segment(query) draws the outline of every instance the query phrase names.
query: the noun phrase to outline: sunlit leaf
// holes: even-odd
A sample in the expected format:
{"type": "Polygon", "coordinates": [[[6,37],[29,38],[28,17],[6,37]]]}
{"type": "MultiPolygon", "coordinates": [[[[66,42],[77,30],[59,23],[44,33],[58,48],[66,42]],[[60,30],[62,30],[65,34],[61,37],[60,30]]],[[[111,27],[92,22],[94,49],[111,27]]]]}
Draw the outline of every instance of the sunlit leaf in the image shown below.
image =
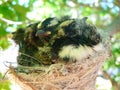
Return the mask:
{"type": "Polygon", "coordinates": [[[6,37],[0,37],[0,48],[4,49],[8,48],[10,44],[6,37]]]}
{"type": "Polygon", "coordinates": [[[0,90],[11,90],[10,87],[11,84],[10,81],[3,79],[2,78],[2,74],[0,72],[0,90]]]}
{"type": "Polygon", "coordinates": [[[15,14],[10,6],[11,5],[0,5],[0,14],[2,14],[4,18],[10,19],[11,20],[15,20],[15,14]]]}
{"type": "Polygon", "coordinates": [[[0,80],[2,77],[2,73],[0,73],[0,80]]]}
{"type": "Polygon", "coordinates": [[[1,81],[0,82],[0,90],[11,90],[10,87],[11,83],[7,80],[3,80],[1,81]]]}
{"type": "Polygon", "coordinates": [[[18,17],[18,21],[23,21],[27,19],[26,16],[26,14],[29,10],[29,8],[24,7],[17,4],[13,6],[14,10],[15,14],[16,12],[16,17],[18,17]]]}

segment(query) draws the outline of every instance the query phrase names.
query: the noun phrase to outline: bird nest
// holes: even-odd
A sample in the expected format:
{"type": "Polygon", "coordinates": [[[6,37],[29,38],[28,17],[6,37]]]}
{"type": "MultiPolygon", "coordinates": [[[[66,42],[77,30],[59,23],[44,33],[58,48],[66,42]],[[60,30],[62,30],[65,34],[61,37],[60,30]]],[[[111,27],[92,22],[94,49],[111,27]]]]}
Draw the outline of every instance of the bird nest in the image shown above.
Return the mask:
{"type": "Polygon", "coordinates": [[[104,61],[108,56],[108,52],[106,51],[103,51],[99,52],[95,52],[94,55],[93,55],[88,58],[72,63],[65,63],[53,64],[49,66],[33,67],[35,68],[28,67],[30,68],[24,67],[24,69],[29,70],[28,73],[23,73],[17,72],[13,69],[10,69],[10,70],[12,73],[10,77],[13,80],[19,84],[23,90],[28,90],[26,89],[33,90],[95,90],[95,78],[96,80],[98,70],[101,68],[104,61]]]}

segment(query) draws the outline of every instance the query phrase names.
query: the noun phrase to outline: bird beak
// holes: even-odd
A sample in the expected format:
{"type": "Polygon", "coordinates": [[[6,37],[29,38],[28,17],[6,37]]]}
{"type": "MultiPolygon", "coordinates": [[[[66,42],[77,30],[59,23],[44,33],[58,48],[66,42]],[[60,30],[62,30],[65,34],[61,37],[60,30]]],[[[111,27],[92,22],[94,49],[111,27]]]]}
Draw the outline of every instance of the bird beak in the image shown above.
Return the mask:
{"type": "Polygon", "coordinates": [[[38,37],[45,37],[50,35],[52,33],[49,31],[45,31],[39,30],[37,31],[35,36],[38,37]]]}

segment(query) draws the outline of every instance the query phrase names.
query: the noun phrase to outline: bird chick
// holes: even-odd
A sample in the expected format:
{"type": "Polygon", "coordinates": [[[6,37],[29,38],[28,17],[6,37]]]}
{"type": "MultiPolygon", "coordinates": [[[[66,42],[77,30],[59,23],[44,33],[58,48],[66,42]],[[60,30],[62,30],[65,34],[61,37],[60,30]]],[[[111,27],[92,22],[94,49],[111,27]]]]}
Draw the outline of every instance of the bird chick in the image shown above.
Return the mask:
{"type": "Polygon", "coordinates": [[[70,61],[74,62],[88,57],[90,55],[92,55],[96,48],[96,46],[100,44],[102,40],[101,36],[100,35],[97,31],[96,27],[87,23],[87,17],[81,18],[83,19],[75,18],[75,19],[68,17],[63,17],[59,19],[55,17],[51,18],[48,18],[46,19],[42,22],[40,22],[32,24],[25,28],[25,30],[19,30],[23,36],[22,37],[23,42],[22,43],[23,51],[21,52],[28,54],[42,62],[42,64],[52,64],[57,62],[57,60],[70,61]]]}
{"type": "Polygon", "coordinates": [[[88,24],[86,21],[87,21],[87,17],[85,17],[81,19],[74,19],[67,17],[65,17],[60,19],[54,18],[48,18],[44,20],[41,24],[41,29],[36,32],[36,36],[39,36],[41,38],[45,38],[49,39],[46,41],[51,44],[46,44],[51,47],[51,52],[53,53],[53,57],[57,57],[63,59],[75,61],[79,59],[82,59],[92,54],[94,46],[98,45],[101,41],[101,37],[99,33],[97,31],[96,27],[93,25],[88,24]]]}
{"type": "Polygon", "coordinates": [[[61,30],[65,34],[61,37],[56,39],[54,43],[53,44],[53,51],[57,54],[59,58],[66,60],[70,60],[74,61],[84,59],[82,58],[87,58],[88,56],[93,54],[94,50],[94,46],[98,45],[101,41],[101,37],[99,33],[97,31],[95,26],[93,25],[91,25],[86,22],[87,18],[86,16],[85,18],[79,19],[73,19],[67,20],[61,23],[58,27],[58,31],[61,30]]]}

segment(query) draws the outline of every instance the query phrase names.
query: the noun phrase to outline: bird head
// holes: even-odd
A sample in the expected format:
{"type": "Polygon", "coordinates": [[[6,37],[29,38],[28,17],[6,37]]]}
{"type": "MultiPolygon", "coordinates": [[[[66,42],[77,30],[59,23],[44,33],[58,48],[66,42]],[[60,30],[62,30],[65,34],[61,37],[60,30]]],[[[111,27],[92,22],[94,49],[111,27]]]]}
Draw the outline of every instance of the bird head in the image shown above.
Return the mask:
{"type": "Polygon", "coordinates": [[[39,27],[36,33],[36,36],[41,37],[39,38],[44,37],[51,35],[54,31],[55,33],[55,30],[58,24],[59,24],[59,20],[56,18],[48,18],[46,19],[41,23],[40,28],[39,27]]]}

